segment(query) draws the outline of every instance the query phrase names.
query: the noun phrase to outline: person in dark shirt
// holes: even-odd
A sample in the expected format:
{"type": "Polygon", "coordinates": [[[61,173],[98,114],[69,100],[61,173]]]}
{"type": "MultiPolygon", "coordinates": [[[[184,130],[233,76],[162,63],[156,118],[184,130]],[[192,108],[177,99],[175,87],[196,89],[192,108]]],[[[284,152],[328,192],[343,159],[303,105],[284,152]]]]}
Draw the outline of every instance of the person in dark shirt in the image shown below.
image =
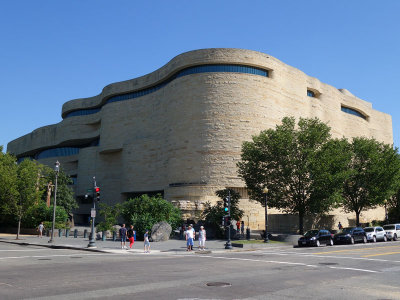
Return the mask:
{"type": "Polygon", "coordinates": [[[120,236],[121,240],[121,249],[125,249],[126,247],[126,241],[127,229],[125,228],[125,224],[123,224],[119,231],[120,236]]]}
{"type": "Polygon", "coordinates": [[[135,235],[134,226],[132,225],[129,226],[131,227],[127,230],[127,234],[130,244],[130,248],[131,250],[134,243],[134,239],[135,235]]]}

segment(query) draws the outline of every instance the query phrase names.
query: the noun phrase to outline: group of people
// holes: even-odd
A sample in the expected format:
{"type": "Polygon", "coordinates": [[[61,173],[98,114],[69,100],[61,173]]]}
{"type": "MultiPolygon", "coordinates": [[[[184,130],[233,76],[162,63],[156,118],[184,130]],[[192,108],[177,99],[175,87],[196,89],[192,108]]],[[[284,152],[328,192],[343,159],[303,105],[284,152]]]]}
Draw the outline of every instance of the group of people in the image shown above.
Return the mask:
{"type": "MultiPolygon", "coordinates": [[[[189,225],[186,231],[185,232],[186,241],[187,245],[187,251],[193,251],[194,241],[196,237],[196,233],[192,225],[189,225]]],[[[204,251],[205,249],[206,233],[206,229],[205,231],[204,226],[200,226],[200,229],[198,233],[198,237],[199,245],[198,247],[200,251],[204,251]]]]}
{"type": "MultiPolygon", "coordinates": [[[[125,226],[125,224],[122,224],[122,226],[119,231],[119,233],[121,240],[121,249],[127,249],[126,244],[126,240],[128,239],[130,243],[129,247],[130,247],[131,250],[132,248],[136,239],[136,232],[133,225],[130,225],[130,227],[128,230],[125,226]]],[[[146,230],[144,236],[144,253],[150,253],[150,246],[149,235],[148,230],[146,230]]]]}
{"type": "Polygon", "coordinates": [[[240,235],[244,236],[244,228],[245,226],[244,221],[242,221],[238,220],[236,223],[237,230],[237,234],[242,234],[240,235]]]}

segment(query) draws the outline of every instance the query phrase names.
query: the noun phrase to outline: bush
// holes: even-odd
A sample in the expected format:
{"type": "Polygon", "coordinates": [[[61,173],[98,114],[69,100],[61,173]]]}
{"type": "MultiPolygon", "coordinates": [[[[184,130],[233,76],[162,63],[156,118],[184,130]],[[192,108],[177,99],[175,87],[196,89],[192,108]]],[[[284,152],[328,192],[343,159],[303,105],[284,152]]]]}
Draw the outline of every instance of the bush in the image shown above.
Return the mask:
{"type": "Polygon", "coordinates": [[[118,222],[117,220],[120,214],[121,210],[121,205],[119,204],[112,206],[106,205],[108,204],[101,203],[99,206],[99,215],[104,219],[96,226],[97,232],[108,231],[112,231],[116,229],[113,226],[117,224],[118,222]]]}
{"type": "Polygon", "coordinates": [[[150,231],[153,225],[159,222],[164,221],[168,222],[173,229],[177,228],[182,221],[181,218],[181,211],[159,195],[151,197],[147,195],[143,195],[136,198],[130,199],[122,205],[122,215],[126,223],[134,225],[138,239],[142,239],[146,229],[150,231]]]}
{"type": "MultiPolygon", "coordinates": [[[[47,207],[45,203],[41,201],[34,206],[29,208],[22,221],[23,227],[30,228],[34,228],[38,226],[42,221],[51,223],[53,218],[53,206],[47,207]]],[[[60,206],[56,206],[56,228],[66,228],[66,223],[68,219],[68,215],[64,208],[60,206]]],[[[47,230],[50,228],[46,226],[47,230]]]]}

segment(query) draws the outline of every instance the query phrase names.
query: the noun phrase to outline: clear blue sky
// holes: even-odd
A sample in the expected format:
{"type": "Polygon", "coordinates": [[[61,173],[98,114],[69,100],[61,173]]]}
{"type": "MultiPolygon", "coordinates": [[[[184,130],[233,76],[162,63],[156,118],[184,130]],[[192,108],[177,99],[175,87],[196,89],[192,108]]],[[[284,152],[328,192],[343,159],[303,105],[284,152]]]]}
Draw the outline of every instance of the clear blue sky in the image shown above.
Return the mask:
{"type": "Polygon", "coordinates": [[[147,74],[162,66],[178,54],[195,49],[217,47],[226,47],[250,49],[269,54],[309,75],[338,88],[345,88],[361,99],[372,102],[373,108],[392,115],[395,145],[400,146],[400,99],[400,1],[337,0],[291,1],[280,0],[240,1],[207,0],[197,1],[182,0],[136,1],[104,1],[98,0],[72,1],[0,1],[0,87],[1,91],[0,144],[6,146],[8,142],[30,132],[36,128],[60,122],[62,104],[69,100],[97,95],[105,85],[147,74]]]}

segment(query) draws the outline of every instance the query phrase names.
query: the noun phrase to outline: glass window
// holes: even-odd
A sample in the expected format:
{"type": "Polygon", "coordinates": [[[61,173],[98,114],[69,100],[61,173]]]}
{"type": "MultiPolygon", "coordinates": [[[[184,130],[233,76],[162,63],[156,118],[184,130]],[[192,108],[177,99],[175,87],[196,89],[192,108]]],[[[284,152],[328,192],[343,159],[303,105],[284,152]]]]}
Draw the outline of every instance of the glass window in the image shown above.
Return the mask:
{"type": "Polygon", "coordinates": [[[315,97],[315,93],[313,91],[309,90],[307,90],[307,96],[311,97],[315,97]]]}
{"type": "Polygon", "coordinates": [[[366,120],[366,116],[359,112],[353,109],[346,107],[342,106],[341,109],[343,112],[357,116],[362,118],[366,120]]]}

